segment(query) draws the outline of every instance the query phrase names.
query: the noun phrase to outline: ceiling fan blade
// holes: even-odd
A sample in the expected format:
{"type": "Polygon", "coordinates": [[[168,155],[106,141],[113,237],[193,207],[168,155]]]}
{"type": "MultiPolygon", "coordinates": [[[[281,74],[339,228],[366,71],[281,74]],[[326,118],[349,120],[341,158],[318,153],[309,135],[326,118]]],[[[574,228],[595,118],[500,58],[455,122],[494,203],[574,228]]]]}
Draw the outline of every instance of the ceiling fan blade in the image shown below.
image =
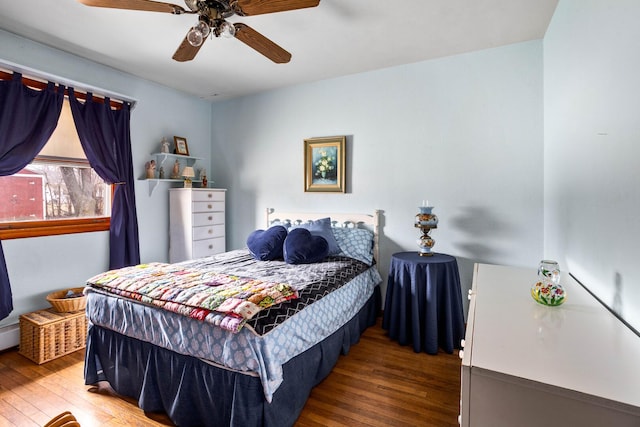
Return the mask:
{"type": "Polygon", "coordinates": [[[318,6],[320,0],[239,0],[230,3],[233,5],[236,14],[243,16],[249,16],[263,14],[280,12],[298,9],[314,7],[318,6]]]}
{"type": "Polygon", "coordinates": [[[176,61],[180,62],[184,62],[192,60],[196,55],[206,40],[206,38],[203,39],[203,43],[199,46],[194,46],[188,41],[186,35],[185,37],[180,45],[177,49],[172,58],[176,61]]]}
{"type": "Polygon", "coordinates": [[[291,54],[276,44],[272,41],[245,24],[239,23],[235,23],[234,26],[236,30],[235,37],[247,45],[276,63],[288,63],[291,58],[291,54]]]}
{"type": "Polygon", "coordinates": [[[79,2],[88,6],[110,8],[134,10],[145,11],[162,12],[175,14],[192,13],[191,11],[187,11],[182,7],[177,5],[155,1],[149,0],[76,0],[79,2]]]}

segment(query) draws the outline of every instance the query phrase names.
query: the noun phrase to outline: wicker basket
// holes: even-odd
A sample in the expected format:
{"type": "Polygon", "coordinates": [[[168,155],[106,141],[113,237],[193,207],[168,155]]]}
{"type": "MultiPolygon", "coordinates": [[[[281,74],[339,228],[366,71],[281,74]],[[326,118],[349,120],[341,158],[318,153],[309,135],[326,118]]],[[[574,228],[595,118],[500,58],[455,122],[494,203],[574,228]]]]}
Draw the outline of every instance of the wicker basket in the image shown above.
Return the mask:
{"type": "Polygon", "coordinates": [[[37,363],[41,364],[83,348],[86,346],[87,326],[87,321],[85,313],[80,311],[73,313],[60,313],[51,308],[21,315],[19,319],[20,325],[20,338],[19,353],[37,363]]]}
{"type": "Polygon", "coordinates": [[[65,298],[69,290],[74,293],[82,293],[84,287],[78,287],[54,292],[49,294],[46,298],[55,310],[62,313],[84,310],[86,306],[86,296],[83,295],[79,297],[69,298],[65,298]]]}

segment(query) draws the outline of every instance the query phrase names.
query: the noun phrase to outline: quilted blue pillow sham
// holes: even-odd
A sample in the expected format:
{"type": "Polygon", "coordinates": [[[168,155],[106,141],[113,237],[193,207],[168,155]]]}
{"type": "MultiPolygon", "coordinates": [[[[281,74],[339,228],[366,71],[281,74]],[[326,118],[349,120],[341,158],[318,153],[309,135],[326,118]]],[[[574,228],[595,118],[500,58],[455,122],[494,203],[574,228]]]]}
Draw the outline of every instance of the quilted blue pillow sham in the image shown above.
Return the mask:
{"type": "Polygon", "coordinates": [[[249,235],[246,242],[249,250],[255,259],[263,261],[282,259],[283,255],[283,245],[287,235],[287,229],[279,225],[270,227],[266,230],[256,230],[249,235]]]}
{"type": "Polygon", "coordinates": [[[304,228],[296,228],[289,231],[284,242],[283,254],[285,262],[291,264],[309,264],[318,262],[324,259],[329,253],[327,240],[324,237],[312,235],[310,231],[304,228]]]}
{"type": "Polygon", "coordinates": [[[361,228],[341,228],[337,227],[333,229],[333,233],[338,244],[341,250],[340,255],[344,255],[361,261],[368,265],[372,265],[374,256],[373,251],[373,232],[367,229],[361,228]]]}
{"type": "Polygon", "coordinates": [[[324,237],[328,244],[328,255],[335,255],[340,253],[341,249],[337,242],[332,229],[330,217],[320,219],[307,222],[293,227],[292,229],[302,228],[310,231],[312,235],[324,237]]]}

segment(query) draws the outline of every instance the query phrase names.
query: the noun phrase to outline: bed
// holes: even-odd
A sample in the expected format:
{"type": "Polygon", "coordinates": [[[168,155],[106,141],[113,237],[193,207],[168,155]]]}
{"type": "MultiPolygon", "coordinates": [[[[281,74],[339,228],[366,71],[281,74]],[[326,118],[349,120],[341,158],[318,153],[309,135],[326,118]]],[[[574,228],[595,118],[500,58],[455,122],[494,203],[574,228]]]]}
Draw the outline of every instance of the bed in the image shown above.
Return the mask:
{"type": "MultiPolygon", "coordinates": [[[[85,290],[89,323],[85,361],[85,384],[94,385],[106,381],[118,394],[136,399],[140,408],[149,412],[164,412],[178,426],[289,426],[295,423],[313,387],[328,375],[341,354],[346,354],[366,328],[374,324],[381,307],[380,289],[381,277],[377,269],[379,233],[378,210],[371,214],[326,214],[283,212],[267,209],[265,231],[257,230],[248,237],[248,248],[231,251],[211,257],[171,264],[151,263],[103,273],[89,279],[85,290]],[[258,260],[252,235],[262,236],[283,226],[292,242],[294,235],[321,237],[337,245],[329,254],[316,262],[290,263],[279,259],[258,260]]],[[[297,254],[286,239],[284,258],[289,261],[297,254]]]]}

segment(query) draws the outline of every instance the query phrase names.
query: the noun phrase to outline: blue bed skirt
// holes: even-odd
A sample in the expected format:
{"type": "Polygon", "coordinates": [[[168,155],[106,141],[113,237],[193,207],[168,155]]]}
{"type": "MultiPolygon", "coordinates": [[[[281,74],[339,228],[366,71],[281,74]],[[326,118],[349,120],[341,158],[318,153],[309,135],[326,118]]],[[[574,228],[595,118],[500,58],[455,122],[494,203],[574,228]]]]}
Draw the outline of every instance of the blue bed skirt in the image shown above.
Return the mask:
{"type": "Polygon", "coordinates": [[[149,412],[165,412],[177,426],[233,426],[237,427],[268,426],[293,426],[309,396],[311,389],[325,378],[335,366],[340,354],[347,354],[351,346],[357,343],[363,331],[374,324],[381,307],[380,287],[376,287],[372,296],[360,311],[343,327],[327,338],[289,361],[283,366],[284,380],[274,395],[271,403],[266,402],[259,378],[233,372],[213,366],[193,357],[183,355],[125,336],[113,331],[93,325],[89,328],[85,360],[85,384],[92,385],[100,381],[108,381],[115,391],[121,395],[137,399],[140,408],[149,412]]]}

